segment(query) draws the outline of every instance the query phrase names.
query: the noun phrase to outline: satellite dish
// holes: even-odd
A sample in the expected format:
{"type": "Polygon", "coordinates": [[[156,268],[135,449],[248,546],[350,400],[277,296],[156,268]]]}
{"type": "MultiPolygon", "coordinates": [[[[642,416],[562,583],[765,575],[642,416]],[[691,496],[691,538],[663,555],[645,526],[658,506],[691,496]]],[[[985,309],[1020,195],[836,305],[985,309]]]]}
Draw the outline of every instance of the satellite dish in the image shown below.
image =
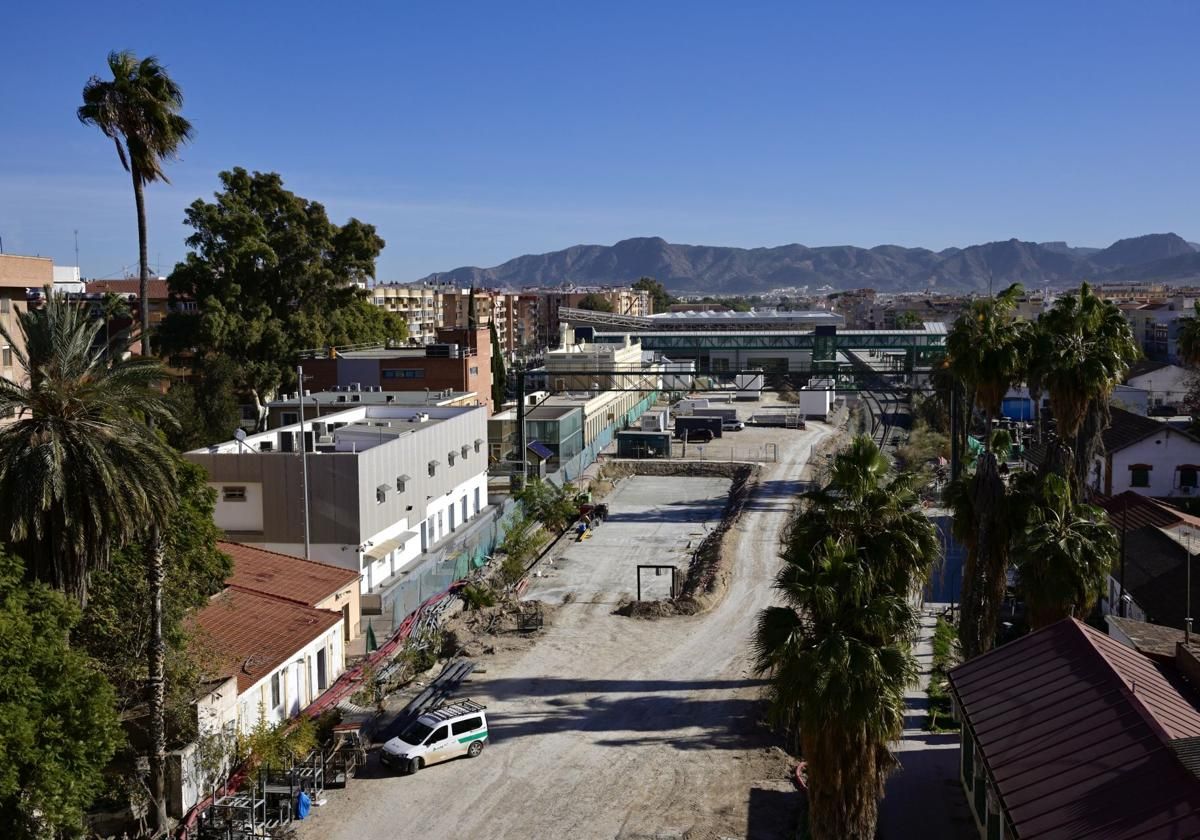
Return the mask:
{"type": "Polygon", "coordinates": [[[244,429],[239,427],[236,430],[234,434],[235,439],[239,442],[244,442],[247,436],[247,435],[244,429]]]}

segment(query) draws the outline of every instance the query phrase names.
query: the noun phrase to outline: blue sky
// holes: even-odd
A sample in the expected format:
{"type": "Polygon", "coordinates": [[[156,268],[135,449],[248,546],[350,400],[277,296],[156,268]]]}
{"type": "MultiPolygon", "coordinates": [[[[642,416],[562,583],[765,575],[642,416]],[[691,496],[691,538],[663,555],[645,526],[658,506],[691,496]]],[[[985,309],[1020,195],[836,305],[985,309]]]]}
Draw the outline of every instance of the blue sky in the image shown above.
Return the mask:
{"type": "Polygon", "coordinates": [[[184,254],[183,207],[216,189],[216,173],[236,165],[279,172],[290,189],[325,204],[336,222],[354,216],[375,224],[388,243],[379,262],[379,279],[406,280],[462,265],[492,265],[514,256],[649,234],[687,243],[760,246],[786,243],[949,246],[1016,237],[1103,246],[1118,237],[1171,230],[1200,241],[1200,168],[1197,164],[1200,4],[1193,2],[794,2],[408,3],[16,3],[6,9],[0,67],[0,234],[7,252],[40,253],[70,265],[76,228],[84,274],[113,277],[137,261],[132,191],[109,142],[74,118],[81,87],[113,48],[157,54],[184,88],[197,139],[169,169],[173,184],[149,189],[151,259],[168,268],[184,254]]]}

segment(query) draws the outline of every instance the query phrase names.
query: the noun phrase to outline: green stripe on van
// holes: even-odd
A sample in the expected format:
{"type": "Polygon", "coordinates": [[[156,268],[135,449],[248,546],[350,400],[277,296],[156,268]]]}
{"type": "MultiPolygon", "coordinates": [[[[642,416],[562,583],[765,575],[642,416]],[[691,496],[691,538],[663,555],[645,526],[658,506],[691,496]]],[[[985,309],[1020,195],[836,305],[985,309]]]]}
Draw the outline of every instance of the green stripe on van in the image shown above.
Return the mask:
{"type": "Polygon", "coordinates": [[[459,738],[457,743],[466,743],[487,737],[487,730],[480,732],[459,738]]]}

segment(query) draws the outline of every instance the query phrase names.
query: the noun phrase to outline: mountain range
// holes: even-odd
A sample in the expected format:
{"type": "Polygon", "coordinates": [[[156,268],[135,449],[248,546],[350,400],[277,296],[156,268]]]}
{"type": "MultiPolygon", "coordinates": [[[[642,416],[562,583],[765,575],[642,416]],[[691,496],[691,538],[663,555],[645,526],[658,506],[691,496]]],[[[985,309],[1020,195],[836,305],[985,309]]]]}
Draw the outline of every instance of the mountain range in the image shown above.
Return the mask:
{"type": "Polygon", "coordinates": [[[517,257],[492,268],[464,267],[428,275],[423,281],[465,286],[513,288],[536,286],[627,284],[649,275],[675,293],[746,294],[787,287],[808,286],[811,292],[826,285],[838,290],[867,287],[886,292],[917,291],[972,292],[999,289],[1018,281],[1029,287],[1060,286],[1086,280],[1096,282],[1153,280],[1180,282],[1200,279],[1200,247],[1171,232],[1122,239],[1104,248],[1073,247],[1062,241],[1036,243],[1014,239],[938,251],[889,245],[866,248],[851,246],[810,247],[798,244],[756,248],[672,244],[659,237],[630,238],[611,245],[577,245],[555,252],[517,257]]]}

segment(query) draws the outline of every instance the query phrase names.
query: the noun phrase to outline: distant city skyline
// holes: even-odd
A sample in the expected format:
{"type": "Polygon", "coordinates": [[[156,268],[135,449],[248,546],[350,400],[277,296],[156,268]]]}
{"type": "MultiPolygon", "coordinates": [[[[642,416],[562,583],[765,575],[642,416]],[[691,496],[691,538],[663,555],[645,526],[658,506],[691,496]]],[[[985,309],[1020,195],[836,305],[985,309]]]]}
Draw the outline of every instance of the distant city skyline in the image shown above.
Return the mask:
{"type": "Polygon", "coordinates": [[[77,229],[81,268],[88,277],[114,277],[137,264],[132,190],[109,141],[74,118],[81,88],[113,48],[157,55],[183,87],[197,139],[167,171],[173,183],[149,187],[150,260],[166,274],[185,253],[184,207],[217,189],[217,172],[237,166],[280,172],[288,189],[324,204],[336,223],[353,216],[375,225],[386,242],[377,279],[402,282],[462,266],[492,267],[516,256],[658,235],[673,243],[746,247],[892,244],[940,249],[1014,238],[1102,248],[1118,238],[1171,231],[1200,242],[1195,202],[1200,176],[1190,149],[1200,122],[1186,95],[1200,80],[1193,40],[1200,27],[1200,6],[1166,0],[1135,7],[1125,3],[885,4],[803,10],[792,4],[614,4],[581,8],[529,3],[397,9],[379,3],[340,8],[300,3],[281,10],[219,2],[197,7],[146,6],[126,16],[83,3],[17,7],[7,13],[5,69],[0,82],[0,233],[6,253],[40,254],[73,265],[77,229]]]}

